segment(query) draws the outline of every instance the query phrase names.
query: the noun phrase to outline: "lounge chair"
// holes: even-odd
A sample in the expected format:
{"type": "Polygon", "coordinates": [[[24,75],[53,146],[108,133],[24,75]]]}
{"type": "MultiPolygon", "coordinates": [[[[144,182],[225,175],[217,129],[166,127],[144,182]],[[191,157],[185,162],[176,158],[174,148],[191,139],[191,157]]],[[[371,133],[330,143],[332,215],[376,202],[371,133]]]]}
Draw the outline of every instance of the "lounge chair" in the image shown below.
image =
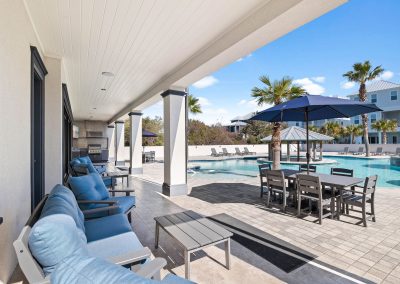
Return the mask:
{"type": "Polygon", "coordinates": [[[262,198],[264,193],[264,187],[267,187],[267,174],[266,176],[267,171],[271,170],[271,164],[261,164],[263,165],[259,165],[260,184],[260,198],[262,198]]]}
{"type": "Polygon", "coordinates": [[[339,152],[338,154],[343,155],[347,155],[349,151],[349,147],[344,147],[344,148],[343,152],[339,152]]]}
{"type": "Polygon", "coordinates": [[[256,155],[256,152],[250,152],[247,147],[244,147],[244,154],[247,155],[256,155]]]}
{"type": "Polygon", "coordinates": [[[353,154],[354,155],[360,155],[364,154],[364,147],[359,147],[358,151],[354,151],[353,154]]]}
{"type": "Polygon", "coordinates": [[[390,153],[390,155],[400,156],[400,147],[397,147],[395,153],[390,153]]]}
{"type": "Polygon", "coordinates": [[[223,154],[225,156],[230,156],[234,154],[228,152],[226,148],[222,148],[223,154]]]}
{"type": "Polygon", "coordinates": [[[316,201],[318,205],[318,216],[319,224],[322,224],[322,219],[328,216],[333,217],[334,208],[334,204],[332,200],[331,194],[325,194],[322,190],[321,184],[318,176],[312,176],[304,174],[297,174],[296,180],[297,184],[298,203],[297,214],[298,218],[301,214],[301,209],[302,199],[309,199],[309,208],[311,212],[311,202],[316,201]],[[324,207],[330,207],[330,211],[324,215],[323,211],[324,207]]]}
{"type": "MultiPolygon", "coordinates": [[[[301,172],[307,171],[307,166],[306,164],[303,164],[299,165],[299,171],[303,171],[301,172]]],[[[309,165],[309,172],[316,172],[317,169],[315,165],[309,165]]]]}
{"type": "MultiPolygon", "coordinates": [[[[135,197],[129,195],[135,191],[130,189],[108,190],[107,189],[102,181],[100,176],[96,173],[92,173],[85,176],[71,177],[68,180],[69,185],[77,200],[80,208],[84,210],[99,208],[106,205],[102,204],[99,204],[99,201],[105,203],[114,202],[117,207],[116,213],[124,213],[128,215],[128,220],[131,221],[131,211],[135,206],[136,202],[135,197]],[[125,193],[125,196],[110,197],[108,193],[125,193]]],[[[96,214],[86,216],[89,218],[96,218],[105,214],[94,213],[96,214]]]]}
{"type": "MultiPolygon", "coordinates": [[[[361,219],[363,223],[364,227],[367,227],[367,214],[371,216],[374,223],[376,220],[374,206],[374,200],[377,181],[377,175],[376,175],[365,178],[364,186],[355,186],[349,190],[342,190],[342,194],[340,200],[341,200],[341,204],[345,205],[346,209],[346,214],[349,215],[349,211],[353,211],[355,212],[362,213],[361,219]],[[371,206],[371,211],[366,213],[366,206],[369,202],[371,206]],[[350,209],[348,205],[361,208],[361,211],[359,210],[350,209]]],[[[338,210],[339,214],[338,217],[340,217],[340,210],[338,210]]]]}
{"type": "Polygon", "coordinates": [[[375,156],[378,155],[383,155],[384,154],[383,151],[383,147],[377,147],[377,150],[376,151],[371,153],[371,154],[375,156]]]}
{"type": "Polygon", "coordinates": [[[211,148],[211,156],[216,157],[224,156],[223,155],[223,153],[221,152],[218,153],[215,148],[211,148]]]}
{"type": "Polygon", "coordinates": [[[235,147],[235,154],[241,156],[245,154],[243,151],[242,153],[238,147],[235,147]]]}

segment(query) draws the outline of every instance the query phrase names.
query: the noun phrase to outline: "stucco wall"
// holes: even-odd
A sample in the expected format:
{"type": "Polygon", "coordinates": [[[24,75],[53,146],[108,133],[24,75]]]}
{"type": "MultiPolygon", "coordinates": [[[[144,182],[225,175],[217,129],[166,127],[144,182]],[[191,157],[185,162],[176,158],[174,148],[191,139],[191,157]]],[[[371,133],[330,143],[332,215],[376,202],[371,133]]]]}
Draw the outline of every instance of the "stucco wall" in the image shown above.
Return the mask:
{"type": "Polygon", "coordinates": [[[1,0],[0,5],[0,127],[1,138],[0,153],[1,160],[0,167],[0,216],[4,216],[4,222],[0,227],[0,281],[7,282],[17,263],[12,244],[30,215],[30,113],[30,83],[31,59],[30,44],[39,47],[37,41],[22,0],[1,0]]]}

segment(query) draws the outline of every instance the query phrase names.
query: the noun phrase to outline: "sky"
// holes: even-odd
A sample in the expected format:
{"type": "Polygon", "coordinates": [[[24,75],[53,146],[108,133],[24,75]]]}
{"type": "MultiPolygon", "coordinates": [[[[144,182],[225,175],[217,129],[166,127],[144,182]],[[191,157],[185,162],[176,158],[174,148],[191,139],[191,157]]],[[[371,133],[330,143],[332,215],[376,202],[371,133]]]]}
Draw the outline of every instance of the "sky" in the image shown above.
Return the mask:
{"type": "MultiPolygon", "coordinates": [[[[191,118],[200,120],[210,125],[217,123],[227,124],[232,117],[264,109],[269,106],[257,106],[251,95],[251,89],[256,86],[263,87],[259,80],[260,75],[268,75],[272,80],[281,79],[284,75],[293,78],[294,82],[302,87],[310,94],[343,97],[349,94],[356,93],[358,89],[357,85],[347,82],[342,74],[352,69],[354,63],[369,60],[373,67],[381,64],[385,71],[380,79],[400,83],[400,0],[350,0],[349,2],[244,57],[205,77],[189,87],[189,93],[199,98],[203,113],[196,115],[190,115],[191,118]]],[[[144,110],[144,116],[162,116],[162,101],[144,110]]]]}

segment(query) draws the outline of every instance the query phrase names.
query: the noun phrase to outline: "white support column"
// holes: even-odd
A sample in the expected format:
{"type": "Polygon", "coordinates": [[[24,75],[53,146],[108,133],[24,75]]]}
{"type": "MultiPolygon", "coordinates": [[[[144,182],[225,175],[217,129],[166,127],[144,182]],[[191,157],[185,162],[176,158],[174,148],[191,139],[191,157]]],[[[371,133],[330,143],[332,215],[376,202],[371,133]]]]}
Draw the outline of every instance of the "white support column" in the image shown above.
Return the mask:
{"type": "Polygon", "coordinates": [[[114,125],[108,125],[107,130],[108,145],[109,153],[108,159],[111,160],[115,160],[115,139],[114,135],[115,135],[114,131],[115,129],[114,125]]]}
{"type": "Polygon", "coordinates": [[[130,121],[130,161],[129,174],[143,174],[142,155],[142,113],[135,111],[129,113],[130,121]]]}
{"type": "Polygon", "coordinates": [[[166,90],[162,95],[164,103],[164,173],[163,194],[170,196],[185,195],[187,194],[187,155],[186,151],[187,141],[186,133],[187,111],[186,94],[184,91],[170,90],[166,90]]]}
{"type": "Polygon", "coordinates": [[[115,157],[115,163],[116,165],[118,161],[124,161],[124,122],[122,121],[116,121],[115,124],[114,135],[115,141],[114,139],[115,154],[114,159],[115,157]]]}
{"type": "Polygon", "coordinates": [[[316,160],[316,142],[314,142],[312,143],[313,149],[313,160],[316,160]]]}

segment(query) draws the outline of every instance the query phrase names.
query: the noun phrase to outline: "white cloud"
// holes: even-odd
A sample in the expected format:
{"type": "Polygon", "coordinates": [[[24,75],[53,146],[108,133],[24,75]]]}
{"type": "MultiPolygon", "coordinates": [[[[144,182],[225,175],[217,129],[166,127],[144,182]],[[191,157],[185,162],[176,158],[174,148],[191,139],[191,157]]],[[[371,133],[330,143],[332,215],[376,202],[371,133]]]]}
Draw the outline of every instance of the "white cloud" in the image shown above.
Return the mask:
{"type": "Polygon", "coordinates": [[[217,83],[218,81],[219,80],[212,76],[207,76],[198,81],[193,84],[194,87],[200,89],[208,87],[213,85],[217,83]]]}
{"type": "Polygon", "coordinates": [[[223,108],[211,108],[207,107],[202,109],[202,113],[200,114],[193,115],[189,114],[193,119],[199,120],[203,122],[208,125],[210,125],[218,123],[225,124],[229,123],[229,119],[231,118],[231,113],[229,113],[227,109],[223,108]]]}
{"type": "Polygon", "coordinates": [[[340,85],[342,89],[350,89],[354,87],[355,86],[355,82],[347,81],[349,82],[341,82],[340,85]]]}
{"type": "Polygon", "coordinates": [[[236,62],[240,62],[243,61],[243,57],[242,57],[238,59],[237,58],[236,62]]]}
{"type": "Polygon", "coordinates": [[[383,80],[389,80],[394,76],[394,72],[388,70],[386,71],[385,71],[380,75],[378,79],[383,80]]]}
{"type": "Polygon", "coordinates": [[[243,113],[239,114],[240,115],[244,115],[250,112],[252,112],[264,110],[272,106],[273,105],[265,104],[261,106],[260,107],[255,99],[248,100],[242,99],[236,104],[241,107],[239,111],[243,113]]]}
{"type": "Polygon", "coordinates": [[[248,101],[244,99],[243,99],[239,101],[237,105],[245,105],[248,101]]]}
{"type": "Polygon", "coordinates": [[[311,80],[310,78],[306,77],[307,78],[298,79],[294,80],[293,83],[299,85],[306,90],[306,92],[312,95],[320,95],[324,93],[325,92],[325,88],[311,80]]]}
{"type": "Polygon", "coordinates": [[[326,78],[323,76],[318,76],[316,77],[312,77],[312,80],[318,83],[324,83],[326,78]]]}
{"type": "Polygon", "coordinates": [[[198,97],[199,103],[201,106],[201,107],[210,106],[211,104],[211,102],[206,98],[202,97],[198,97]]]}
{"type": "Polygon", "coordinates": [[[236,60],[236,62],[240,62],[244,60],[246,58],[248,58],[252,56],[252,53],[249,54],[244,57],[242,57],[236,60]]]}

